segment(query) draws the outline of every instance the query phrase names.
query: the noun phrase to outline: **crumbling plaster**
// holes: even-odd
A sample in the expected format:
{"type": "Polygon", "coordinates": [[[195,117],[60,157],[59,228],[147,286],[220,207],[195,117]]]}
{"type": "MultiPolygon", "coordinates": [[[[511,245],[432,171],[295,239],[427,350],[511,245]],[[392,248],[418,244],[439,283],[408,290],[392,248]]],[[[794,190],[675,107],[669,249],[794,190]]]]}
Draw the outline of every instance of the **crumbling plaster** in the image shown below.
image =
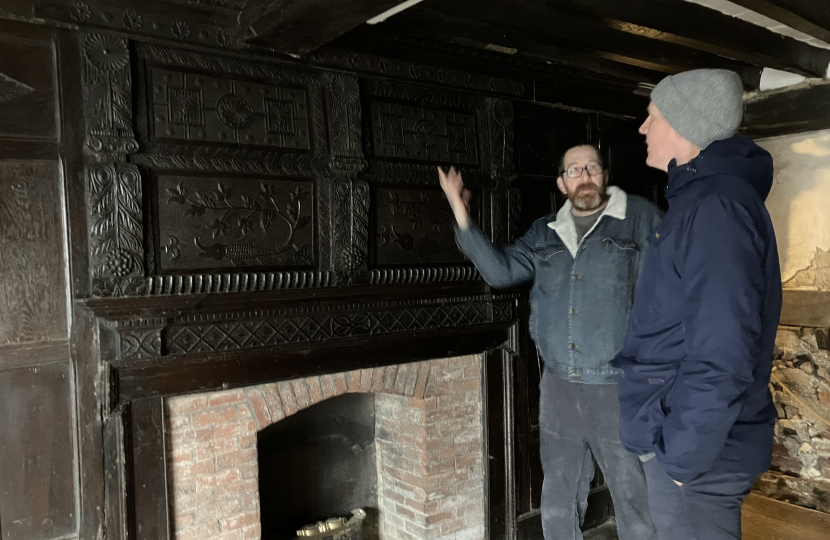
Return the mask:
{"type": "Polygon", "coordinates": [[[830,207],[830,130],[764,139],[756,141],[773,155],[775,166],[774,183],[766,203],[775,228],[781,265],[782,278],[785,288],[821,290],[830,291],[830,207]]]}

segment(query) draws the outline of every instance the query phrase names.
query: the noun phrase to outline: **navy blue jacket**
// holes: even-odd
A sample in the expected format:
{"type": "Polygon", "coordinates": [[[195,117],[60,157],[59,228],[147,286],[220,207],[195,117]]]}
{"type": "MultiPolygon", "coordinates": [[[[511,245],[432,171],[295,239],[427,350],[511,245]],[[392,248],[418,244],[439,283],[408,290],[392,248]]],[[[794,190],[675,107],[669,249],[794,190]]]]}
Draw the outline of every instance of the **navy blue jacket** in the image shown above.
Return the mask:
{"type": "Polygon", "coordinates": [[[778,253],[772,224],[764,203],[773,181],[773,158],[749,139],[738,135],[712,144],[686,165],[670,164],[667,197],[670,209],[649,240],[650,245],[637,287],[623,350],[612,363],[622,371],[618,388],[621,406],[621,439],[627,450],[641,455],[654,452],[670,477],[684,484],[709,471],[760,474],[769,468],[776,410],[768,387],[782,295],[778,253]]]}

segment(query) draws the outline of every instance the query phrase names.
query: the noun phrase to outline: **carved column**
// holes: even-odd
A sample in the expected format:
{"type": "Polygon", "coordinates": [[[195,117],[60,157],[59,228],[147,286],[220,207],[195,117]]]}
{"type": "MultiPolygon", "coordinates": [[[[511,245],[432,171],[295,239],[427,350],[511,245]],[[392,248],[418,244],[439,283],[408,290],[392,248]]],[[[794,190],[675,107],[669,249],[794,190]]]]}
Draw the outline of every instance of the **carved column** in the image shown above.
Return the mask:
{"type": "Polygon", "coordinates": [[[90,244],[90,258],[94,291],[111,293],[120,291],[129,278],[140,278],[144,276],[144,239],[142,205],[142,180],[140,171],[136,165],[126,162],[128,155],[139,151],[133,130],[130,55],[127,39],[102,33],[86,33],[81,36],[83,71],[83,94],[86,129],[85,145],[86,151],[87,206],[90,244]]]}

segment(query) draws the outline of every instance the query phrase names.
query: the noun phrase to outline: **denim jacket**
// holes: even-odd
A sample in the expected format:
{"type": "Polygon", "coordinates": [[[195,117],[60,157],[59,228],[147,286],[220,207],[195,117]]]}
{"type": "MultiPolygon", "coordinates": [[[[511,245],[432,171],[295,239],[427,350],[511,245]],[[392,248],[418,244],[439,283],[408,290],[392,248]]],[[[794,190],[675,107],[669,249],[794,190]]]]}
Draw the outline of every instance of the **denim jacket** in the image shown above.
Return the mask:
{"type": "Polygon", "coordinates": [[[487,283],[496,288],[510,287],[532,279],[530,332],[547,369],[565,380],[593,384],[615,384],[618,370],[609,364],[622,347],[637,280],[647,246],[648,235],[659,222],[663,212],[643,198],[627,195],[620,189],[612,186],[608,188],[609,201],[596,223],[579,244],[569,202],[556,214],[537,220],[523,237],[503,250],[496,248],[474,224],[464,231],[457,229],[456,235],[459,246],[475,265],[487,283]]]}

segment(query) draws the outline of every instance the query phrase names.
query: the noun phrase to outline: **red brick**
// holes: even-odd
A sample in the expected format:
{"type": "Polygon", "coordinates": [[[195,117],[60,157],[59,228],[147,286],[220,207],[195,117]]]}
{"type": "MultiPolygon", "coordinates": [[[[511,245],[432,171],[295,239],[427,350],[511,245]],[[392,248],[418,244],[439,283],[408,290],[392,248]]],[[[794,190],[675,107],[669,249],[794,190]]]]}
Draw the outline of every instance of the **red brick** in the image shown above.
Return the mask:
{"type": "Polygon", "coordinates": [[[348,386],[345,375],[342,373],[338,373],[340,374],[335,375],[334,384],[335,382],[336,395],[341,395],[348,392],[348,386]]]}
{"type": "Polygon", "coordinates": [[[245,393],[241,390],[235,390],[233,391],[220,392],[209,397],[209,406],[213,407],[241,402],[245,400],[245,393]]]}
{"type": "Polygon", "coordinates": [[[194,520],[194,514],[192,512],[184,514],[179,514],[174,516],[174,530],[181,530],[186,528],[193,524],[194,520]]]}
{"type": "Polygon", "coordinates": [[[285,417],[285,413],[283,409],[282,400],[278,388],[276,384],[268,384],[262,386],[261,389],[262,394],[265,399],[271,417],[272,423],[280,421],[285,417]]]}
{"type": "Polygon", "coordinates": [[[216,461],[217,466],[222,469],[244,464],[252,463],[257,464],[257,453],[256,449],[245,449],[237,452],[230,453],[219,456],[216,461]]]}
{"type": "Polygon", "coordinates": [[[197,479],[197,484],[203,489],[232,483],[238,481],[241,477],[238,469],[228,469],[221,472],[202,476],[197,479]]]}
{"type": "Polygon", "coordinates": [[[321,402],[324,398],[321,384],[320,377],[310,377],[306,379],[306,383],[308,388],[310,399],[312,404],[321,402]]]}
{"type": "Polygon", "coordinates": [[[207,459],[211,459],[218,455],[235,451],[239,449],[239,441],[235,438],[226,438],[224,439],[219,439],[211,442],[198,445],[194,449],[194,456],[195,460],[199,461],[207,459]]]}
{"type": "Polygon", "coordinates": [[[348,392],[353,393],[360,392],[361,370],[355,370],[348,372],[348,392]]]}
{"type": "Polygon", "coordinates": [[[818,392],[818,398],[820,403],[825,404],[830,404],[830,392],[818,392]]]}
{"type": "Polygon", "coordinates": [[[323,398],[326,399],[333,397],[337,394],[337,389],[335,385],[335,375],[323,375],[320,379],[323,398]]]}
{"type": "Polygon", "coordinates": [[[386,393],[392,393],[394,390],[394,386],[396,379],[398,369],[398,366],[387,366],[384,372],[383,383],[382,387],[380,391],[386,393]]]}
{"type": "Polygon", "coordinates": [[[171,398],[165,401],[169,412],[180,414],[204,410],[208,404],[208,398],[203,395],[199,395],[195,396],[180,396],[171,398]]]}
{"type": "Polygon", "coordinates": [[[192,417],[192,422],[193,426],[198,428],[210,425],[223,424],[231,421],[237,418],[237,412],[236,407],[230,406],[194,414],[192,417]]]}
{"type": "Polygon", "coordinates": [[[252,408],[260,430],[268,426],[272,423],[271,417],[264,398],[258,389],[252,389],[247,392],[248,400],[252,408]]]}
{"type": "Polygon", "coordinates": [[[305,409],[311,405],[311,400],[309,394],[308,388],[304,380],[295,380],[293,382],[294,394],[296,399],[298,410],[305,409]]]}
{"type": "Polygon", "coordinates": [[[255,513],[246,513],[230,518],[219,520],[223,531],[230,531],[240,529],[244,527],[259,523],[259,516],[255,513]]]}
{"type": "Polygon", "coordinates": [[[450,520],[454,518],[453,512],[443,512],[445,513],[434,514],[426,517],[425,521],[427,525],[432,525],[436,524],[450,520]]]}
{"type": "Polygon", "coordinates": [[[176,534],[176,540],[203,540],[215,537],[219,531],[219,524],[216,522],[192,528],[189,528],[176,534]]]}
{"type": "Polygon", "coordinates": [[[258,477],[258,463],[250,463],[246,464],[243,464],[238,467],[240,474],[243,479],[249,479],[258,477]]]}
{"type": "Polygon", "coordinates": [[[244,540],[257,540],[261,538],[261,525],[257,524],[243,529],[243,536],[244,540]]]}
{"type": "Polygon", "coordinates": [[[451,534],[455,533],[464,529],[468,526],[465,519],[456,519],[441,524],[440,529],[442,536],[451,534]]]}
{"type": "Polygon", "coordinates": [[[211,540],[242,540],[242,529],[232,531],[224,532],[215,537],[211,538],[211,540]]]}
{"type": "Polygon", "coordinates": [[[373,369],[362,369],[360,377],[360,392],[368,392],[371,390],[373,377],[373,369]]]}
{"type": "Polygon", "coordinates": [[[241,436],[239,439],[239,447],[243,449],[255,447],[257,440],[257,436],[255,434],[251,435],[241,436]]]}
{"type": "Polygon", "coordinates": [[[215,470],[214,460],[210,459],[193,463],[180,463],[173,466],[174,477],[183,479],[200,476],[206,474],[213,473],[215,470]]]}
{"type": "Polygon", "coordinates": [[[416,518],[416,514],[411,510],[400,504],[399,503],[396,507],[397,514],[407,517],[411,520],[416,518]]]}
{"type": "Polygon", "coordinates": [[[258,483],[256,479],[247,479],[231,484],[216,487],[215,494],[215,499],[218,501],[233,498],[237,498],[242,494],[258,492],[258,483]]]}
{"type": "Polygon", "coordinates": [[[235,437],[241,435],[245,435],[257,432],[257,424],[253,421],[239,421],[228,424],[214,427],[214,435],[216,439],[220,439],[230,437],[235,437]]]}
{"type": "Polygon", "coordinates": [[[458,381],[453,382],[451,386],[451,392],[460,392],[476,390],[480,388],[480,379],[469,379],[468,380],[458,381]]]}
{"type": "Polygon", "coordinates": [[[384,376],[386,368],[384,367],[379,367],[374,369],[372,380],[371,391],[375,393],[379,393],[383,391],[384,376]]]}
{"type": "Polygon", "coordinates": [[[170,453],[169,462],[174,464],[178,463],[187,462],[192,462],[193,456],[191,450],[186,448],[182,449],[177,449],[170,453]]]}
{"type": "Polygon", "coordinates": [[[282,382],[278,384],[279,393],[282,403],[284,412],[287,417],[297,412],[297,404],[293,388],[290,382],[282,382]]]}
{"type": "Polygon", "coordinates": [[[419,368],[417,380],[412,397],[419,399],[423,399],[424,397],[431,367],[429,362],[422,362],[419,368]]]}
{"type": "Polygon", "coordinates": [[[174,489],[174,505],[173,503],[174,512],[179,513],[184,513],[214,502],[214,495],[212,491],[201,491],[194,493],[186,493],[179,490],[176,486],[174,489]]]}
{"type": "Polygon", "coordinates": [[[223,518],[231,517],[237,514],[241,513],[241,503],[237,500],[229,500],[209,505],[196,509],[195,514],[196,518],[199,523],[206,523],[210,521],[218,521],[223,518]]]}

